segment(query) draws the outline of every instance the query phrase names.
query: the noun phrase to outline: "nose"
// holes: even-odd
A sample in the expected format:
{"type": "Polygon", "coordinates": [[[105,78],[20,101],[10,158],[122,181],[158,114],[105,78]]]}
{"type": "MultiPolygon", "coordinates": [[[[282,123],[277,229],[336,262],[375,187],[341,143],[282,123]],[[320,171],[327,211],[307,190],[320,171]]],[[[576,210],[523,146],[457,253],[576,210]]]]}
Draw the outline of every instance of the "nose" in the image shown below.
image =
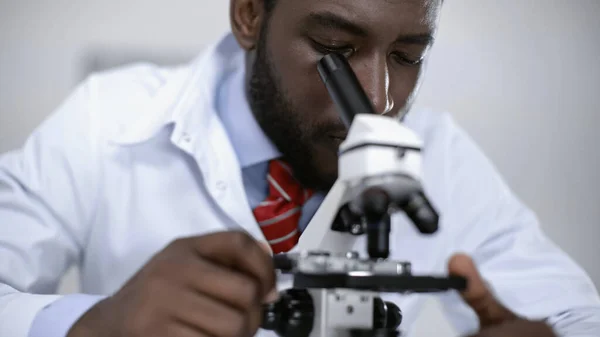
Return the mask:
{"type": "Polygon", "coordinates": [[[359,80],[359,81],[373,105],[373,106],[377,114],[388,114],[393,108],[394,103],[390,93],[390,78],[387,60],[385,58],[377,57],[373,57],[366,61],[365,61],[359,65],[355,71],[359,80]]]}

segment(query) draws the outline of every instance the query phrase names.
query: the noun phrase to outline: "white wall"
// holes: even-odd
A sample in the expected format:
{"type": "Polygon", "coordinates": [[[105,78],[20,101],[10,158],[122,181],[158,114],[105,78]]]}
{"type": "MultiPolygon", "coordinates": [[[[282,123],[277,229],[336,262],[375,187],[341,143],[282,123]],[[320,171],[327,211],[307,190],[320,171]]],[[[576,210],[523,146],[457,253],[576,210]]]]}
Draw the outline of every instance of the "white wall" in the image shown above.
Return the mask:
{"type": "Polygon", "coordinates": [[[30,130],[37,125],[42,118],[58,104],[81,77],[85,67],[88,54],[98,49],[136,50],[140,48],[158,54],[174,52],[191,54],[196,52],[207,42],[228,30],[227,14],[229,0],[171,0],[167,2],[155,0],[81,0],[77,1],[61,0],[46,1],[26,0],[0,0],[0,152],[19,145],[30,130]]]}
{"type": "Polygon", "coordinates": [[[461,124],[465,127],[492,159],[517,194],[539,214],[546,232],[585,267],[600,286],[600,249],[598,243],[600,239],[600,135],[597,131],[600,118],[600,0],[503,0],[449,1],[440,33],[440,40],[429,71],[429,77],[421,96],[421,103],[452,111],[461,124]]]}
{"type": "MultiPolygon", "coordinates": [[[[600,246],[597,242],[600,238],[600,155],[596,148],[600,141],[596,128],[600,123],[600,37],[600,0],[461,0],[447,1],[439,37],[419,103],[451,111],[491,158],[519,196],[538,212],[546,232],[585,268],[600,287],[600,246]]],[[[156,59],[193,55],[204,45],[228,29],[228,0],[128,0],[66,1],[0,0],[0,152],[17,147],[31,130],[60,102],[83,75],[89,62],[88,53],[95,50],[142,51],[156,59]]],[[[419,336],[452,336],[433,303],[426,311],[418,326],[419,336]]],[[[73,277],[69,277],[62,289],[67,293],[75,290],[73,277]]]]}

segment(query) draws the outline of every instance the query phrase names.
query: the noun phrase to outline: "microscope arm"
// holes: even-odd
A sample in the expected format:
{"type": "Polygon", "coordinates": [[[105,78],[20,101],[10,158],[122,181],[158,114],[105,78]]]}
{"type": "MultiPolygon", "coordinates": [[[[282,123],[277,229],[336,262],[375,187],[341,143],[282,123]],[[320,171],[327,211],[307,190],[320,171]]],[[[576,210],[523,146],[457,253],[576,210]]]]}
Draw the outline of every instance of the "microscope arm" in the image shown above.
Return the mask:
{"type": "Polygon", "coordinates": [[[313,251],[326,249],[333,253],[344,253],[352,250],[355,244],[356,237],[340,231],[332,231],[331,226],[337,217],[340,205],[344,203],[347,197],[348,186],[342,181],[338,180],[334,185],[327,195],[317,211],[302,234],[296,247],[292,252],[301,251],[313,251]]]}

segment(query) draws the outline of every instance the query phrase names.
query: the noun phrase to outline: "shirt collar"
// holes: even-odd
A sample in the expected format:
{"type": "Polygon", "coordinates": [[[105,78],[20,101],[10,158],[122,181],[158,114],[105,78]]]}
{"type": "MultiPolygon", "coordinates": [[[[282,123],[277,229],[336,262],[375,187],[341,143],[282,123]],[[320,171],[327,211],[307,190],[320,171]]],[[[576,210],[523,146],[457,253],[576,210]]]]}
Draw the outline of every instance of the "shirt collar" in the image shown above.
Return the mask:
{"type": "Polygon", "coordinates": [[[234,149],[236,153],[240,164],[242,168],[252,166],[256,164],[263,163],[281,156],[279,151],[264,133],[255,118],[250,108],[247,98],[245,87],[245,79],[246,73],[244,64],[241,64],[231,76],[227,78],[218,93],[218,112],[234,149]]]}

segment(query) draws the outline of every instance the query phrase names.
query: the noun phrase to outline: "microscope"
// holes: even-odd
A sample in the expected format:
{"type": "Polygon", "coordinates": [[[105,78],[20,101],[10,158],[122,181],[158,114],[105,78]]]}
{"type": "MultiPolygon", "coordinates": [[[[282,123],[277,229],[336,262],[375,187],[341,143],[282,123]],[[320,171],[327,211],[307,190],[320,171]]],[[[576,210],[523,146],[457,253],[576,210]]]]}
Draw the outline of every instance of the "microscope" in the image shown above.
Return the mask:
{"type": "Polygon", "coordinates": [[[417,135],[394,118],[376,114],[373,107],[345,57],[331,53],[318,62],[318,71],[343,121],[348,128],[348,136],[340,146],[338,164],[338,178],[301,238],[310,250],[274,255],[275,267],[279,274],[292,276],[292,288],[281,291],[279,301],[264,307],[262,328],[276,332],[281,337],[401,337],[402,312],[398,305],[380,299],[380,293],[426,293],[466,289],[466,280],[459,277],[412,275],[411,262],[390,260],[391,216],[397,212],[403,212],[423,235],[434,234],[438,228],[438,214],[425,195],[421,182],[421,143],[417,135]],[[366,257],[355,251],[348,251],[357,236],[366,236],[366,257]],[[324,242],[339,248],[333,251],[317,249],[324,242]],[[316,238],[322,238],[320,242],[314,242],[316,238]]]}

